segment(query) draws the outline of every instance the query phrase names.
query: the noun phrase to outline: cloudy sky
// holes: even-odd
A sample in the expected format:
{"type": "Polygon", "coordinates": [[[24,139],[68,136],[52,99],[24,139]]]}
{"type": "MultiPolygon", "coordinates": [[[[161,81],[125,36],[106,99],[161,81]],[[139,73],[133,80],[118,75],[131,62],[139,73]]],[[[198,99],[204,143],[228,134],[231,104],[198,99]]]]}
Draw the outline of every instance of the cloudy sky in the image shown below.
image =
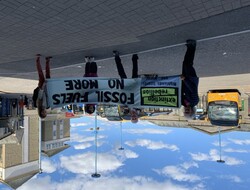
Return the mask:
{"type": "MultiPolygon", "coordinates": [[[[160,127],[145,121],[141,121],[137,124],[133,124],[129,122],[112,122],[104,120],[98,120],[98,125],[100,129],[97,134],[98,138],[97,147],[97,173],[101,174],[101,178],[92,178],[91,174],[95,173],[95,135],[94,131],[89,129],[94,127],[94,117],[84,117],[71,120],[71,141],[67,143],[71,145],[71,147],[51,158],[42,158],[42,165],[43,173],[35,176],[18,189],[21,190],[34,190],[34,186],[38,190],[58,190],[66,189],[83,190],[87,189],[98,190],[136,190],[141,189],[145,190],[160,189],[182,190],[223,189],[248,189],[250,182],[250,169],[249,165],[250,157],[250,142],[249,133],[239,132],[235,132],[225,133],[221,135],[221,158],[226,161],[224,164],[215,162],[220,158],[219,136],[215,135],[211,136],[189,128],[160,127]],[[125,150],[118,150],[121,146],[125,150]]],[[[5,185],[0,185],[0,189],[8,189],[5,185]]]]}

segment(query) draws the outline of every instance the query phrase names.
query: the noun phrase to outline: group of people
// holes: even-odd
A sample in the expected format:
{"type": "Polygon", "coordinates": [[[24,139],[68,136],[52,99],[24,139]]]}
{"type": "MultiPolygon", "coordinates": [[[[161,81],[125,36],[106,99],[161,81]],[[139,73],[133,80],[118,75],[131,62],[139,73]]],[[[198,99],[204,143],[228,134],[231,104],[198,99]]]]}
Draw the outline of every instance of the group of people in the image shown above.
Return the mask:
{"type": "MultiPolygon", "coordinates": [[[[184,107],[184,115],[187,117],[192,117],[196,110],[195,109],[199,101],[198,92],[198,87],[199,79],[193,66],[196,47],[196,41],[191,39],[186,41],[186,45],[187,49],[184,58],[182,66],[182,73],[180,76],[182,80],[181,97],[181,102],[184,107]]],[[[33,97],[34,106],[38,108],[38,113],[41,118],[45,118],[47,114],[46,113],[46,109],[48,108],[47,103],[47,98],[45,90],[46,90],[45,85],[45,79],[50,78],[50,59],[53,57],[46,57],[45,76],[44,76],[40,61],[40,56],[38,53],[36,60],[36,65],[39,78],[38,87],[34,90],[33,97]]],[[[86,56],[85,59],[86,64],[85,65],[85,72],[83,77],[98,77],[97,72],[97,65],[93,57],[86,56]]],[[[123,79],[128,78],[123,67],[120,56],[118,51],[113,51],[115,61],[119,76],[123,79]]],[[[132,78],[139,78],[138,71],[138,59],[139,59],[137,54],[132,54],[132,78]]],[[[131,123],[138,123],[138,113],[136,109],[130,107],[131,123]]],[[[95,109],[95,104],[85,104],[84,108],[86,112],[90,114],[94,113],[95,109]]]]}

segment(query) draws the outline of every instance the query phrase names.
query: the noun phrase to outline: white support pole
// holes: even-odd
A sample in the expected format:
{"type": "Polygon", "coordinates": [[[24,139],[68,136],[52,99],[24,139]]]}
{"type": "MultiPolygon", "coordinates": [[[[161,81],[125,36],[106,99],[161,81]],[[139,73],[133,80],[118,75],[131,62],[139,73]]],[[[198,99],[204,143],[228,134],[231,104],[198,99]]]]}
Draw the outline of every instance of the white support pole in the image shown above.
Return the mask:
{"type": "Polygon", "coordinates": [[[95,173],[91,175],[93,178],[99,178],[101,175],[97,173],[97,132],[98,134],[97,129],[97,106],[95,106],[95,173]]]}
{"type": "Polygon", "coordinates": [[[225,161],[221,159],[221,132],[220,125],[218,130],[219,132],[219,149],[220,159],[216,161],[219,163],[225,163],[225,161]]]}
{"type": "Polygon", "coordinates": [[[41,139],[42,141],[41,136],[41,130],[42,124],[41,123],[41,119],[40,116],[38,120],[39,124],[38,127],[39,127],[38,131],[39,129],[39,140],[38,138],[39,142],[39,151],[38,149],[39,153],[38,152],[39,155],[39,171],[40,175],[42,172],[41,157],[41,139]]]}

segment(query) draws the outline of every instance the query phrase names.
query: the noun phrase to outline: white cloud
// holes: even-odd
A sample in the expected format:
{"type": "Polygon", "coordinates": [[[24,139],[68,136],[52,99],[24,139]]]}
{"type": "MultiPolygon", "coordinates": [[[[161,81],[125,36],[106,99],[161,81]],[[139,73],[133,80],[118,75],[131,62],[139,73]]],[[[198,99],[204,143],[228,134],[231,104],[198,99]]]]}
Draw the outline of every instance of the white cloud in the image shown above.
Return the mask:
{"type": "Polygon", "coordinates": [[[100,139],[98,139],[97,144],[98,147],[102,146],[103,144],[107,143],[107,142],[100,139]]]}
{"type": "Polygon", "coordinates": [[[229,139],[230,141],[236,144],[241,145],[250,145],[250,139],[240,140],[242,139],[229,139]]]}
{"type": "Polygon", "coordinates": [[[229,180],[235,183],[241,183],[242,181],[243,180],[239,177],[235,175],[220,175],[219,178],[229,180]]]}
{"type": "MultiPolygon", "coordinates": [[[[223,147],[227,146],[229,142],[223,141],[221,141],[221,147],[223,147]]],[[[220,146],[219,143],[219,141],[217,141],[211,144],[215,145],[213,146],[220,146]]]]}
{"type": "Polygon", "coordinates": [[[175,145],[166,144],[161,141],[153,141],[146,139],[138,139],[134,141],[128,141],[124,143],[127,145],[133,147],[137,146],[146,147],[148,149],[154,150],[163,149],[167,149],[172,151],[176,151],[180,149],[175,145]]]}
{"type": "Polygon", "coordinates": [[[139,156],[138,154],[126,148],[123,149],[125,150],[119,150],[119,148],[120,147],[116,146],[113,152],[114,152],[115,155],[117,155],[124,160],[126,159],[133,158],[138,158],[139,156]]]}
{"type": "Polygon", "coordinates": [[[55,164],[54,163],[53,164],[51,160],[47,159],[42,159],[41,165],[42,169],[43,172],[48,173],[52,173],[56,171],[56,169],[57,169],[55,164]]]}
{"type": "Polygon", "coordinates": [[[92,145],[93,144],[87,142],[85,143],[74,145],[75,150],[76,149],[85,149],[91,147],[92,145]]]}
{"type": "Polygon", "coordinates": [[[237,149],[227,148],[222,150],[225,152],[238,153],[249,153],[250,151],[242,149],[237,149]]]}
{"type": "Polygon", "coordinates": [[[208,154],[200,153],[201,152],[194,154],[196,153],[189,153],[191,156],[193,160],[198,161],[205,161],[206,160],[207,161],[211,159],[209,155],[208,154]]]}
{"type": "Polygon", "coordinates": [[[185,181],[192,182],[196,182],[201,180],[201,177],[197,176],[199,175],[191,174],[187,173],[186,169],[182,168],[182,167],[170,165],[165,167],[160,171],[154,170],[156,171],[160,174],[162,174],[171,178],[178,181],[185,181]]]}
{"type": "Polygon", "coordinates": [[[77,127],[88,126],[90,124],[87,123],[83,123],[85,122],[81,123],[80,122],[78,123],[73,123],[69,124],[72,126],[70,127],[77,127]]]}
{"type": "Polygon", "coordinates": [[[98,182],[94,179],[88,176],[81,176],[79,175],[74,178],[60,182],[56,182],[52,181],[49,177],[43,177],[36,179],[32,179],[18,189],[21,190],[33,190],[35,186],[37,190],[43,190],[45,186],[47,190],[66,190],[70,189],[79,190],[85,189],[100,190],[106,189],[111,190],[136,190],[141,189],[145,190],[160,189],[165,190],[169,189],[174,190],[195,190],[199,189],[200,190],[205,188],[199,185],[194,187],[189,186],[189,187],[184,186],[175,184],[170,181],[159,182],[152,179],[141,176],[136,176],[131,178],[121,177],[113,177],[107,176],[106,178],[103,174],[98,180],[98,182]]]}
{"type": "MultiPolygon", "coordinates": [[[[88,153],[80,154],[76,155],[67,157],[65,156],[60,157],[61,165],[62,168],[64,168],[73,173],[89,174],[93,172],[95,167],[94,165],[95,161],[95,154],[91,152],[86,152],[88,153]]],[[[115,170],[124,164],[114,156],[108,153],[98,153],[97,158],[97,165],[98,171],[102,172],[102,173],[111,171],[115,170]]]]}
{"type": "MultiPolygon", "coordinates": [[[[80,143],[85,142],[93,142],[95,141],[95,137],[93,133],[92,136],[88,136],[80,135],[75,133],[71,135],[70,141],[72,142],[76,142],[80,143]]],[[[99,135],[99,133],[97,137],[99,141],[101,139],[107,138],[107,137],[103,135],[99,135]]]]}
{"type": "MultiPolygon", "coordinates": [[[[219,160],[220,156],[219,152],[217,150],[213,149],[211,149],[209,153],[210,154],[198,153],[189,153],[191,156],[193,160],[198,161],[215,161],[219,160]]],[[[237,158],[227,156],[222,154],[222,160],[226,161],[225,162],[225,164],[230,165],[240,165],[245,163],[244,161],[236,159],[237,158]]]]}
{"type": "Polygon", "coordinates": [[[165,129],[164,128],[162,129],[144,128],[140,129],[136,128],[137,129],[127,129],[123,131],[126,131],[127,133],[134,134],[168,134],[172,132],[171,130],[165,129]]]}
{"type": "Polygon", "coordinates": [[[185,163],[181,164],[182,167],[187,170],[188,169],[194,167],[199,168],[199,165],[195,162],[183,162],[185,163]]]}
{"type": "Polygon", "coordinates": [[[124,154],[126,158],[137,158],[139,155],[136,153],[130,150],[124,150],[124,154]]]}
{"type": "Polygon", "coordinates": [[[223,157],[223,160],[225,160],[225,163],[228,165],[238,165],[245,164],[245,162],[241,160],[231,157],[227,156],[223,157]]]}
{"type": "Polygon", "coordinates": [[[20,190],[34,190],[35,187],[35,190],[45,190],[43,189],[50,190],[55,190],[56,188],[56,183],[55,183],[51,180],[50,176],[46,176],[42,178],[33,178],[26,183],[17,189],[20,190]]]}
{"type": "Polygon", "coordinates": [[[72,133],[70,137],[70,141],[73,142],[84,142],[82,141],[87,142],[83,140],[89,139],[87,140],[90,141],[90,140],[94,141],[94,137],[86,137],[86,136],[75,133],[72,133]]]}

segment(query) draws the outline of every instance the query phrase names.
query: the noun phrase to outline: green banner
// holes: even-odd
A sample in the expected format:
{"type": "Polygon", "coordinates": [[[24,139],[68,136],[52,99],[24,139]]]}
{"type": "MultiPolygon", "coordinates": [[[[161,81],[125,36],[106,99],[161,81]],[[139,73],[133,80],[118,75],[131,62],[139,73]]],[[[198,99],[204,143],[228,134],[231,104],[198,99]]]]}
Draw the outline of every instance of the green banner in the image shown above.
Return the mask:
{"type": "Polygon", "coordinates": [[[150,106],[155,106],[174,107],[178,107],[178,90],[177,88],[173,88],[167,87],[169,88],[164,87],[152,88],[143,87],[142,89],[141,87],[141,105],[150,106]]]}
{"type": "Polygon", "coordinates": [[[141,86],[140,90],[141,98],[141,106],[153,106],[151,107],[157,106],[175,108],[179,108],[181,104],[180,102],[181,86],[181,81],[179,76],[164,76],[160,77],[158,76],[156,77],[146,77],[142,78],[141,86]]]}

